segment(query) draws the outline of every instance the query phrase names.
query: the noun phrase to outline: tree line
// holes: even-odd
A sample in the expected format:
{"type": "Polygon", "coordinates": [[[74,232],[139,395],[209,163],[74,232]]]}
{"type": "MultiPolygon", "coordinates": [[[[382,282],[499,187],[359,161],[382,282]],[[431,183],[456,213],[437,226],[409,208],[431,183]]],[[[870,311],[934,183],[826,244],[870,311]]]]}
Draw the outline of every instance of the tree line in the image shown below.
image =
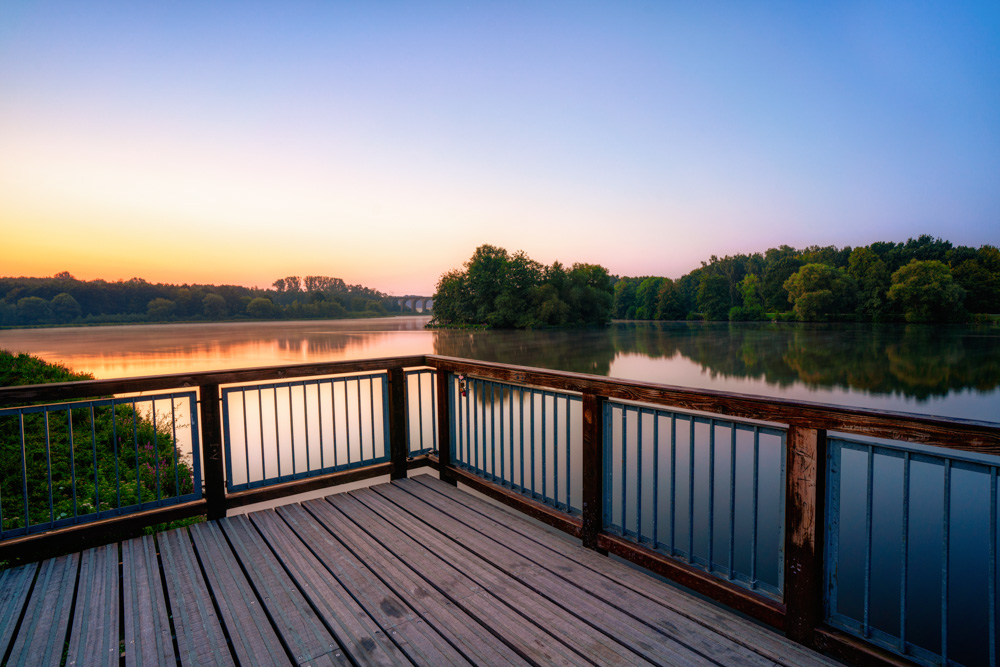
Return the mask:
{"type": "Polygon", "coordinates": [[[558,261],[547,267],[529,258],[522,250],[510,255],[505,249],[486,244],[478,247],[463,268],[450,271],[441,276],[435,293],[433,325],[452,326],[488,326],[498,328],[533,328],[549,326],[582,326],[606,324],[610,320],[613,301],[613,282],[605,267],[593,264],[575,263],[568,269],[558,261]]]}
{"type": "Polygon", "coordinates": [[[66,271],[49,278],[0,277],[0,326],[31,326],[55,324],[90,324],[189,321],[216,321],[250,319],[323,319],[383,316],[411,310],[401,306],[391,297],[374,289],[345,283],[342,279],[322,276],[289,276],[276,280],[270,290],[232,285],[180,285],[151,283],[137,277],[126,281],[78,280],[66,271]]]}
{"type": "Polygon", "coordinates": [[[905,243],[879,242],[860,247],[813,246],[800,250],[784,245],[759,253],[712,258],[702,266],[677,280],[654,276],[617,278],[614,282],[614,317],[620,319],[665,320],[694,319],[741,321],[769,320],[891,322],[945,322],[966,320],[973,314],[1000,314],[1000,251],[994,246],[955,246],[943,239],[922,235],[905,243]]]}

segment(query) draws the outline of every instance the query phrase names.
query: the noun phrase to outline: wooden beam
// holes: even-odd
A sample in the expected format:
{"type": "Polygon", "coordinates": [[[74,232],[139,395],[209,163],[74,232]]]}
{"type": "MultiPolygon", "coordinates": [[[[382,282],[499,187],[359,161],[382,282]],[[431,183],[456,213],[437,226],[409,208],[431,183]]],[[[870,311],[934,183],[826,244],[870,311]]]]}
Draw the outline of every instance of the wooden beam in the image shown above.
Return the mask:
{"type": "Polygon", "coordinates": [[[604,506],[604,412],[606,401],[603,397],[588,393],[582,396],[583,427],[582,436],[582,533],[581,538],[584,546],[596,550],[598,534],[603,530],[604,506]]]}
{"type": "Polygon", "coordinates": [[[215,520],[226,516],[226,472],[224,462],[223,432],[221,402],[218,384],[208,384],[199,386],[199,413],[203,459],[203,469],[205,488],[205,498],[208,504],[208,517],[215,520]]]}
{"type": "Polygon", "coordinates": [[[389,385],[388,402],[389,436],[390,460],[392,464],[391,480],[406,478],[407,474],[406,462],[408,455],[408,448],[406,426],[406,397],[404,372],[402,367],[393,367],[388,370],[388,379],[389,385]]]}
{"type": "Polygon", "coordinates": [[[436,387],[437,425],[438,429],[437,436],[438,453],[437,460],[440,479],[453,485],[457,484],[453,471],[451,447],[452,443],[451,390],[451,381],[450,374],[443,370],[436,370],[436,387]]]}
{"type": "Polygon", "coordinates": [[[780,630],[784,628],[785,616],[784,605],[769,599],[710,574],[618,536],[601,534],[598,539],[598,546],[613,554],[724,604],[780,630]]]}
{"type": "Polygon", "coordinates": [[[233,493],[226,496],[225,501],[226,508],[234,508],[261,502],[266,502],[297,494],[364,480],[386,475],[391,475],[393,471],[393,462],[379,464],[331,473],[233,493]]]}
{"type": "Polygon", "coordinates": [[[790,426],[786,435],[786,483],[785,522],[784,592],[786,611],[785,631],[788,637],[803,644],[812,645],[814,629],[823,621],[823,586],[824,572],[823,559],[824,509],[827,448],[826,431],[790,426]]]}

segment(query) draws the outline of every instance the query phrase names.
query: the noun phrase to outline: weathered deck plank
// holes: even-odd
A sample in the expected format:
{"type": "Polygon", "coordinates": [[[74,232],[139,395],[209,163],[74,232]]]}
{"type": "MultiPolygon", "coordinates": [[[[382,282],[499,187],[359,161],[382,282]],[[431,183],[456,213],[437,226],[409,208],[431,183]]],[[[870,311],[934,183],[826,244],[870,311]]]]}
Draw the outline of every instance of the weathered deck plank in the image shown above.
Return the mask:
{"type": "Polygon", "coordinates": [[[178,529],[159,534],[157,539],[171,607],[179,657],[182,665],[236,665],[227,645],[224,633],[186,530],[178,529]]]}
{"type": "Polygon", "coordinates": [[[77,593],[77,602],[65,664],[69,667],[95,665],[118,666],[120,659],[119,632],[119,568],[117,543],[86,550],[82,555],[77,593]]]}
{"type": "Polygon", "coordinates": [[[27,602],[29,592],[39,565],[32,563],[0,571],[0,656],[4,655],[14,638],[14,634],[19,620],[27,602]]]}
{"type": "Polygon", "coordinates": [[[405,601],[408,606],[434,626],[438,632],[475,664],[507,665],[525,665],[525,661],[493,634],[402,562],[382,549],[359,528],[326,502],[315,501],[304,506],[292,505],[279,508],[277,512],[289,521],[294,520],[305,526],[314,526],[316,531],[335,538],[347,551],[337,550],[333,542],[327,553],[350,553],[357,563],[361,563],[389,589],[405,601]]]}
{"type": "Polygon", "coordinates": [[[66,638],[76,577],[80,560],[80,554],[71,554],[44,561],[41,566],[35,588],[27,607],[22,624],[14,643],[7,665],[60,665],[64,642],[66,638]]]}
{"type": "Polygon", "coordinates": [[[489,521],[527,539],[522,547],[533,554],[541,547],[568,560],[564,567],[581,566],[601,574],[617,584],[690,621],[720,636],[719,642],[732,642],[754,651],[778,664],[791,666],[812,664],[834,666],[839,664],[748,620],[727,612],[723,609],[649,576],[641,571],[588,549],[580,548],[566,540],[534,525],[517,514],[468,494],[429,475],[421,475],[407,480],[401,480],[395,483],[407,490],[419,495],[421,486],[433,492],[438,496],[425,496],[430,503],[441,509],[458,506],[467,508],[481,518],[473,521],[489,521]],[[442,501],[439,497],[450,500],[455,506],[442,501]]]}
{"type": "Polygon", "coordinates": [[[264,542],[245,516],[236,516],[219,521],[236,555],[245,569],[278,634],[289,648],[296,662],[300,664],[337,651],[339,647],[335,638],[306,600],[277,559],[264,542]]]}
{"type": "Polygon", "coordinates": [[[122,583],[124,630],[124,649],[126,665],[154,665],[177,664],[175,655],[154,540],[153,536],[143,536],[122,543],[122,583]]]}
{"type": "MultiPolygon", "coordinates": [[[[687,664],[710,665],[712,658],[733,648],[704,642],[695,647],[689,636],[679,641],[646,622],[650,618],[655,618],[658,611],[651,603],[632,610],[636,615],[629,615],[613,602],[622,602],[613,595],[602,598],[594,594],[601,583],[599,575],[582,571],[571,572],[564,578],[545,568],[546,562],[533,554],[531,558],[511,549],[516,545],[504,545],[504,537],[513,537],[497,526],[493,536],[489,537],[394,486],[385,485],[374,491],[399,507],[406,504],[408,512],[432,528],[436,528],[456,542],[458,548],[464,548],[513,579],[532,589],[579,618],[586,626],[581,625],[580,632],[602,632],[649,660],[661,664],[687,664]],[[569,578],[574,574],[580,577],[574,582],[569,578]]],[[[747,665],[770,667],[771,663],[750,652],[744,652],[743,659],[747,665]]]]}
{"type": "Polygon", "coordinates": [[[310,665],[623,664],[789,666],[827,666],[835,664],[779,636],[624,565],[543,530],[513,514],[427,476],[194,526],[124,542],[112,545],[0,572],[0,645],[12,665],[59,664],[66,649],[65,665],[116,664],[122,655],[126,665],[310,665]],[[124,627],[124,654],[117,640],[124,627]]]}
{"type": "Polygon", "coordinates": [[[251,585],[246,579],[217,522],[192,525],[189,529],[197,553],[204,568],[208,585],[213,592],[220,611],[221,621],[228,631],[233,650],[240,664],[255,667],[292,663],[251,585]]]}

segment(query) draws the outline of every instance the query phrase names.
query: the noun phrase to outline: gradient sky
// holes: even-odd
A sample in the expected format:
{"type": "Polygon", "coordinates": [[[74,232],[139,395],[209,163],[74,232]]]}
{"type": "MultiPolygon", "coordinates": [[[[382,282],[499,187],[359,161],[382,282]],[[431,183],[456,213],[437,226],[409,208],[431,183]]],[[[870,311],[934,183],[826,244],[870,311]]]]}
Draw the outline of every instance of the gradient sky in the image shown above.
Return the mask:
{"type": "Polygon", "coordinates": [[[104,2],[3,0],[0,4],[0,275],[47,276],[66,269],[79,278],[266,285],[283,275],[330,275],[398,294],[430,294],[440,274],[459,265],[483,242],[523,251],[541,262],[596,262],[618,275],[683,275],[713,254],[761,251],[778,244],[855,246],[927,233],[971,246],[1000,243],[1000,2],[409,2],[104,2]]]}

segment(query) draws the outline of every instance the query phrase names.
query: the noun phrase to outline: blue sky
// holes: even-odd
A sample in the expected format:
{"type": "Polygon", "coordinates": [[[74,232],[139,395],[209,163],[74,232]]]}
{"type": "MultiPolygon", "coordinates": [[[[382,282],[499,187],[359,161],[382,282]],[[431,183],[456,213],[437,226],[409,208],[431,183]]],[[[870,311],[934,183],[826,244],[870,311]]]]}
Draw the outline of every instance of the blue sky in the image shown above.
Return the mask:
{"type": "Polygon", "coordinates": [[[597,262],[619,275],[683,275],[713,254],[761,251],[776,245],[862,245],[927,233],[972,246],[1000,243],[1000,2],[517,3],[12,2],[0,4],[0,230],[0,275],[48,275],[66,269],[78,277],[267,285],[282,275],[331,275],[396,293],[430,293],[440,274],[461,264],[481,242],[522,250],[542,262],[597,262]]]}

